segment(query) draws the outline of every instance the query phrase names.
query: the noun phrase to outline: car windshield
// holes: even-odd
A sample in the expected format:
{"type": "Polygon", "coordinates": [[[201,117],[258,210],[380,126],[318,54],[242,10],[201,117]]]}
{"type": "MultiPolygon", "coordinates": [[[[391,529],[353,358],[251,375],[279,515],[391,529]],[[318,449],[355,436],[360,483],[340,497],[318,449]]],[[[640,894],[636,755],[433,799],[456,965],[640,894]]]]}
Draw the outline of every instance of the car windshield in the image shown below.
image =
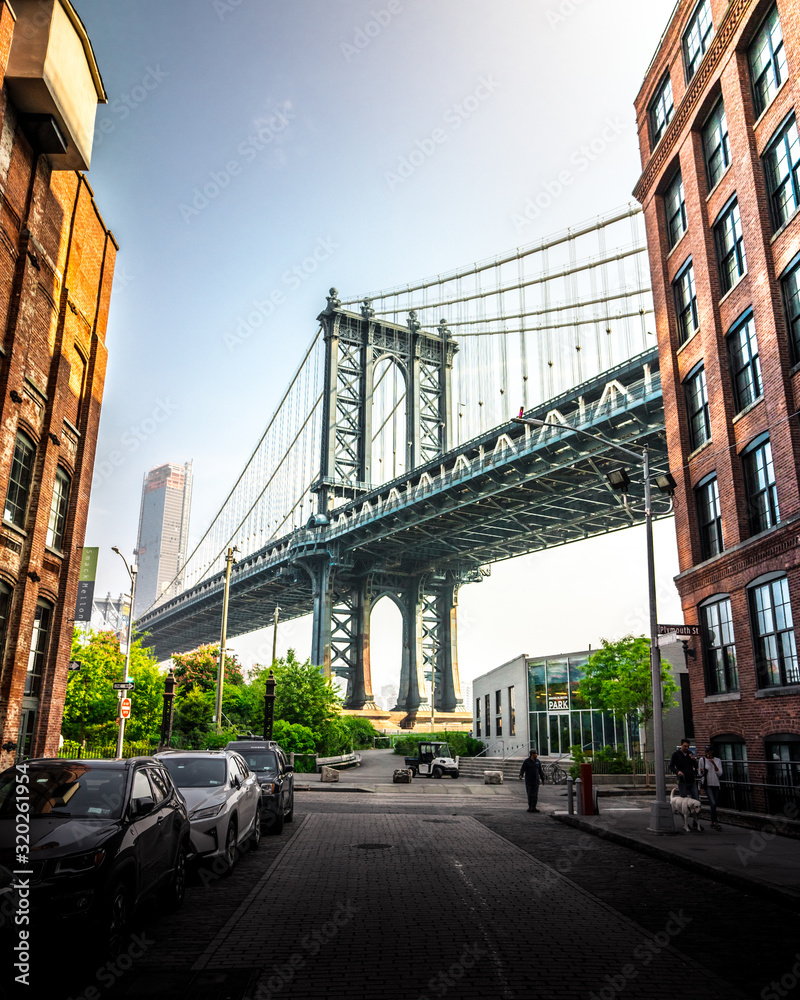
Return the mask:
{"type": "Polygon", "coordinates": [[[435,756],[448,758],[451,757],[451,753],[448,744],[444,743],[439,745],[435,749],[435,756]]]}
{"type": "Polygon", "coordinates": [[[275,751],[258,750],[240,751],[249,768],[254,772],[275,775],[278,773],[278,766],[275,751]]]}
{"type": "Polygon", "coordinates": [[[212,758],[166,757],[160,758],[167,768],[176,786],[180,788],[218,787],[226,784],[226,761],[222,758],[212,758]]]}
{"type": "Polygon", "coordinates": [[[21,803],[27,798],[33,817],[100,819],[119,818],[122,812],[125,788],[126,771],[122,768],[92,767],[91,762],[29,767],[27,771],[28,781],[18,781],[23,774],[14,767],[0,775],[0,819],[10,819],[15,815],[21,803]]]}

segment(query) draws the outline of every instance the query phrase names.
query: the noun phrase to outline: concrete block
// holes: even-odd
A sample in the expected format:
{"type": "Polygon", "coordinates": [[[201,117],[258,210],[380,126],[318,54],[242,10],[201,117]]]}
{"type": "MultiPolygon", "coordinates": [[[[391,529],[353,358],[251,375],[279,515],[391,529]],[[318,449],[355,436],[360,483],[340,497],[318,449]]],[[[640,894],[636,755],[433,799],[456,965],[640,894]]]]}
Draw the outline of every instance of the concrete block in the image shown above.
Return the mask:
{"type": "Polygon", "coordinates": [[[493,784],[503,784],[503,772],[499,770],[486,770],[483,772],[484,778],[484,784],[488,785],[493,784]]]}
{"type": "Polygon", "coordinates": [[[410,784],[412,782],[413,772],[409,769],[395,769],[393,773],[393,783],[406,783],[410,784]]]}
{"type": "Polygon", "coordinates": [[[339,781],[340,776],[337,769],[326,766],[322,766],[321,771],[321,782],[325,782],[334,783],[339,781]]]}

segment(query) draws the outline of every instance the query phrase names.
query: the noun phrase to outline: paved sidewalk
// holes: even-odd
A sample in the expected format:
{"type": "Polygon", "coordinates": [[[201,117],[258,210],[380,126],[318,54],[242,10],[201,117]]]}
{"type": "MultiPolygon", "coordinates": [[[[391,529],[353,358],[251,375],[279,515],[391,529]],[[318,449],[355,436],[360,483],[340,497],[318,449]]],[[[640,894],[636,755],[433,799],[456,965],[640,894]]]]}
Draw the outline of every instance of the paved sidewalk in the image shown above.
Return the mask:
{"type": "Polygon", "coordinates": [[[471,817],[339,813],[310,815],[195,964],[186,996],[260,1000],[364,997],[365,984],[372,984],[372,994],[421,1000],[450,993],[464,1000],[569,1000],[623,995],[626,1000],[674,1000],[688,991],[707,1000],[736,1000],[743,996],[683,954],[679,936],[696,932],[678,903],[658,933],[649,932],[471,817]],[[544,944],[543,927],[568,934],[575,948],[534,947],[537,940],[544,944]]]}
{"type": "Polygon", "coordinates": [[[554,819],[654,856],[659,856],[681,866],[703,872],[716,880],[783,902],[800,911],[800,840],[779,835],[777,825],[766,825],[761,831],[735,826],[724,826],[721,832],[713,831],[707,821],[701,821],[702,832],[685,833],[681,824],[673,835],[654,835],[648,831],[649,807],[610,804],[608,799],[601,799],[599,816],[569,816],[566,811],[555,810],[552,814],[554,819]]]}

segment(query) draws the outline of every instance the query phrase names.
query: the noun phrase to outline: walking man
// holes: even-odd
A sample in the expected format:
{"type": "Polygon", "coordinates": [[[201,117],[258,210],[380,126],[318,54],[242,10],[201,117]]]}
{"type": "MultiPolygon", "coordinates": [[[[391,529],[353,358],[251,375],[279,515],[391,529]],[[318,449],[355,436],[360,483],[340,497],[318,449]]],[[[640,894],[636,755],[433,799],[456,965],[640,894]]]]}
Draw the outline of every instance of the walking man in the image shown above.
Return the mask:
{"type": "Polygon", "coordinates": [[[525,781],[529,812],[538,812],[537,806],[539,785],[544,783],[544,775],[542,765],[535,750],[531,750],[529,758],[522,763],[519,778],[525,781]]]}
{"type": "Polygon", "coordinates": [[[690,752],[688,739],[684,738],[681,742],[680,747],[672,755],[669,767],[678,779],[679,794],[684,797],[691,797],[699,800],[699,794],[697,784],[697,761],[694,755],[690,752]]]}

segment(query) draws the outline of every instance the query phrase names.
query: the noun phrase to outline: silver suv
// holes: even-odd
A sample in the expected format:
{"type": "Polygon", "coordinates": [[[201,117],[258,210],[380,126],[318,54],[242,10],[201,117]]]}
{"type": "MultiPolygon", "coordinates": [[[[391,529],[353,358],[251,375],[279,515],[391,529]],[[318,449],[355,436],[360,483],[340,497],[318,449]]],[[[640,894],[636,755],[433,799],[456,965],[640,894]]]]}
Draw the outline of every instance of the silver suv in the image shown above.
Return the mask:
{"type": "Polygon", "coordinates": [[[185,800],[191,829],[190,834],[193,851],[204,860],[218,861],[223,874],[229,874],[241,848],[247,843],[254,849],[258,847],[261,836],[260,789],[256,776],[238,752],[227,750],[214,751],[165,751],[155,755],[166,767],[174,783],[185,800]]]}

